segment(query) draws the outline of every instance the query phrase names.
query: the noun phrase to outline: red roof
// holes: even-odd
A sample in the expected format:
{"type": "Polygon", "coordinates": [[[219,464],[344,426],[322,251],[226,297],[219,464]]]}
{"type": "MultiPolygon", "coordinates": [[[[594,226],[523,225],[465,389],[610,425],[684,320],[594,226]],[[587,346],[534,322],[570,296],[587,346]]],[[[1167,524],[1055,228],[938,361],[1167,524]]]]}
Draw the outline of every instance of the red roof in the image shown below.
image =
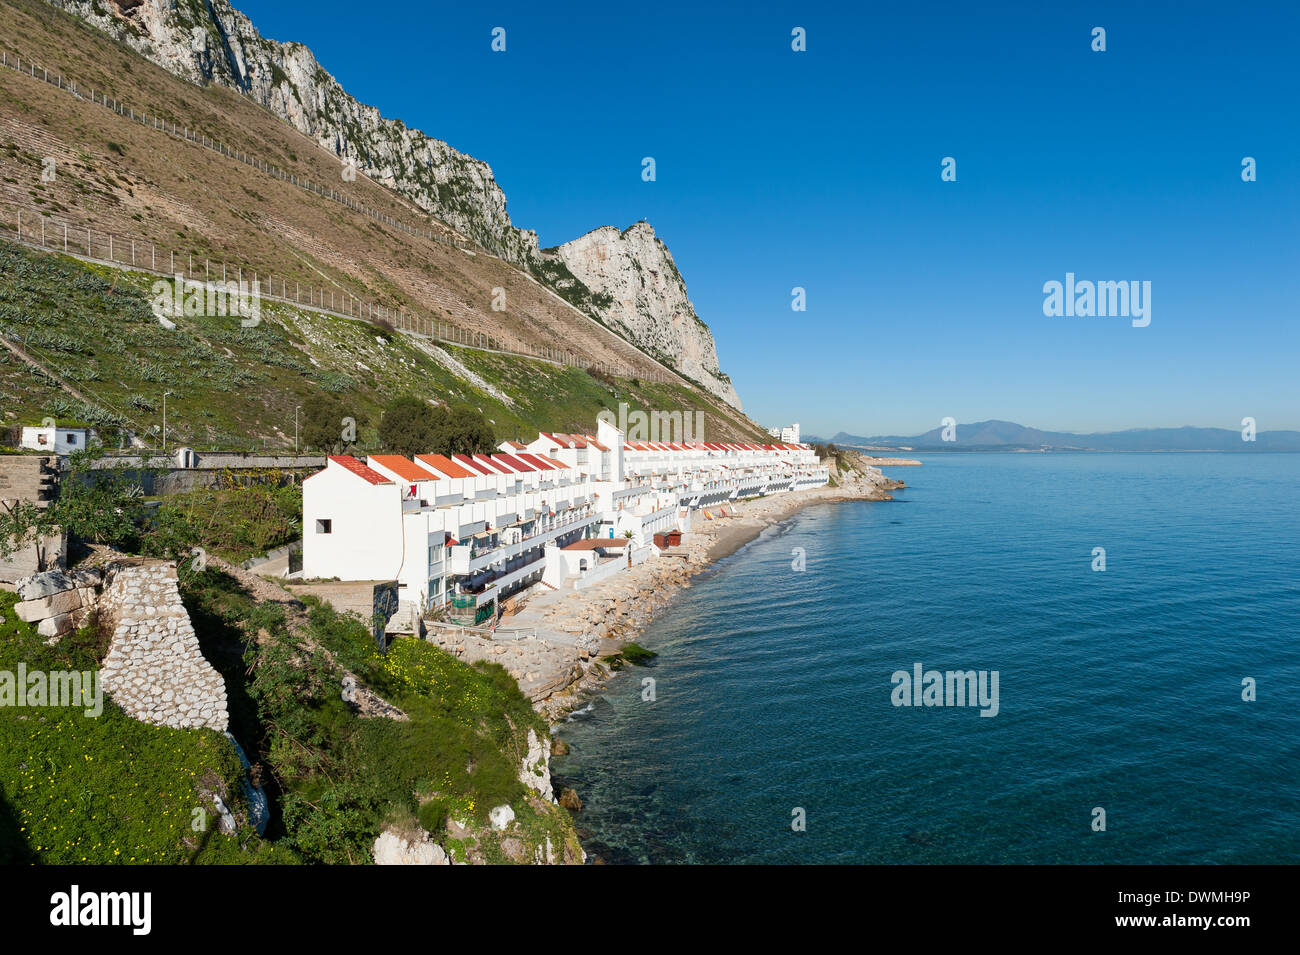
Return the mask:
{"type": "Polygon", "coordinates": [[[551,463],[541,455],[521,452],[516,456],[526,463],[533,464],[538,470],[550,470],[555,469],[555,465],[551,463]]]}
{"type": "Polygon", "coordinates": [[[494,461],[500,461],[517,471],[524,472],[530,472],[540,470],[537,466],[528,464],[516,456],[502,452],[493,456],[494,461]]]}
{"type": "Polygon", "coordinates": [[[493,460],[485,454],[474,454],[473,460],[491,468],[493,473],[509,474],[514,472],[510,468],[493,460]]]}
{"type": "Polygon", "coordinates": [[[563,447],[584,448],[587,446],[587,439],[578,435],[559,433],[542,433],[541,436],[548,438],[563,447]]]}
{"type": "Polygon", "coordinates": [[[341,455],[339,456],[330,456],[328,460],[356,475],[373,485],[393,484],[394,482],[380,474],[350,455],[341,455]]]}
{"type": "Polygon", "coordinates": [[[577,551],[601,549],[624,549],[628,544],[627,539],[605,538],[587,538],[576,541],[565,546],[561,549],[567,551],[577,551]]]}
{"type": "Polygon", "coordinates": [[[435,470],[440,474],[449,478],[459,478],[474,477],[475,473],[455,463],[445,456],[438,454],[425,454],[416,456],[415,461],[420,464],[435,470]]]}
{"type": "Polygon", "coordinates": [[[386,469],[406,481],[418,481],[437,480],[437,477],[405,457],[400,455],[369,455],[367,461],[386,469]]]}
{"type": "Polygon", "coordinates": [[[609,449],[600,443],[593,437],[587,435],[586,440],[590,446],[600,451],[605,452],[609,451],[609,449]]]}
{"type": "Polygon", "coordinates": [[[494,475],[498,472],[463,454],[453,454],[452,459],[463,467],[470,469],[479,475],[494,475]]]}

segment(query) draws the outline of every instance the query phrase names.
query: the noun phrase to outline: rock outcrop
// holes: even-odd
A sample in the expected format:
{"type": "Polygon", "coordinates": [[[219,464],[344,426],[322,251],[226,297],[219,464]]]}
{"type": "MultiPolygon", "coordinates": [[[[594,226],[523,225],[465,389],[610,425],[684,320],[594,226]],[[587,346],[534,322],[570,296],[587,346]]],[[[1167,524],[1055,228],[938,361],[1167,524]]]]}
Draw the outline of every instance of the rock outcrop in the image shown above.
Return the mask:
{"type": "Polygon", "coordinates": [[[519,779],[522,783],[549,801],[554,801],[554,792],[549,767],[550,749],[549,740],[542,741],[534,730],[530,728],[527,735],[528,750],[522,762],[519,779]]]}
{"type": "Polygon", "coordinates": [[[357,102],[319,63],[310,49],[297,42],[282,43],[262,37],[249,19],[226,0],[205,0],[199,3],[164,0],[46,0],[121,41],[170,73],[199,85],[217,84],[233,88],[261,105],[343,160],[354,159],[359,171],[398,192],[481,245],[516,263],[527,263],[538,246],[535,233],[514,228],[506,211],[506,200],[488,165],[393,119],[383,118],[377,108],[357,102]]]}
{"type": "Polygon", "coordinates": [[[445,850],[431,839],[428,833],[421,830],[415,835],[404,835],[387,828],[377,838],[372,849],[373,858],[376,865],[451,865],[450,860],[445,850]]]}
{"type": "Polygon", "coordinates": [[[603,322],[649,353],[739,410],[740,402],[731,380],[720,370],[713,334],[696,313],[671,253],[649,224],[641,220],[622,232],[609,225],[599,228],[553,250],[576,278],[598,295],[592,305],[603,322]]]}
{"type": "Polygon", "coordinates": [[[166,70],[197,85],[217,84],[234,89],[281,118],[342,161],[355,160],[357,171],[397,192],[470,239],[531,274],[573,305],[739,409],[735,388],[719,368],[712,334],[695,313],[671,256],[649,226],[641,222],[623,233],[607,226],[548,252],[539,252],[536,232],[514,227],[507,212],[505,196],[487,164],[357,101],[321,66],[310,49],[300,43],[274,41],[261,36],[247,16],[232,7],[229,0],[45,0],[115,38],[166,70]]]}

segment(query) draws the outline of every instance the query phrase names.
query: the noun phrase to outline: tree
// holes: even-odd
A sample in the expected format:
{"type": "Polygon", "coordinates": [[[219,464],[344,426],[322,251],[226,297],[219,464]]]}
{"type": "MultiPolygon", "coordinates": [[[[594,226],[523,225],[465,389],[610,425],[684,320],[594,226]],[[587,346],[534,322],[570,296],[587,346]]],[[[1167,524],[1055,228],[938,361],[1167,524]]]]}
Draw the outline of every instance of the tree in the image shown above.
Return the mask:
{"type": "Polygon", "coordinates": [[[417,397],[405,395],[394,400],[385,411],[380,426],[380,440],[387,450],[409,456],[422,453],[457,454],[489,453],[496,448],[497,440],[490,423],[480,410],[467,405],[433,407],[417,397]]]}
{"type": "Polygon", "coordinates": [[[430,452],[435,446],[437,418],[432,407],[417,397],[410,395],[403,395],[391,402],[385,410],[379,426],[380,443],[390,451],[408,456],[430,452]]]}
{"type": "Polygon", "coordinates": [[[70,470],[62,477],[58,498],[48,507],[42,509],[29,502],[20,502],[11,509],[0,511],[0,556],[8,556],[30,543],[63,528],[73,539],[123,548],[136,540],[135,522],[143,492],[139,484],[131,480],[124,466],[93,470],[89,463],[102,455],[102,450],[77,452],[70,457],[70,470]]]}
{"type": "Polygon", "coordinates": [[[344,453],[357,443],[357,429],[365,423],[365,416],[346,407],[342,401],[329,395],[318,395],[307,398],[302,407],[302,424],[300,434],[303,445],[330,454],[344,453]]]}
{"type": "Polygon", "coordinates": [[[496,447],[497,439],[488,421],[480,410],[463,404],[450,409],[440,408],[434,438],[438,453],[448,454],[453,453],[471,454],[492,452],[496,447]]]}

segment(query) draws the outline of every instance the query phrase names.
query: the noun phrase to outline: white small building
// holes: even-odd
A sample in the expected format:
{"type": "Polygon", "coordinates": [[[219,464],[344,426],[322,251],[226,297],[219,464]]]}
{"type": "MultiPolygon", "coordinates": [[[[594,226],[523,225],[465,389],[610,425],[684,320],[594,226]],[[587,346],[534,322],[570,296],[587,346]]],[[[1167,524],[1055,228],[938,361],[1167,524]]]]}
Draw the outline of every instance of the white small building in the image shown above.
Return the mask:
{"type": "Polygon", "coordinates": [[[796,423],[783,427],[772,427],[768,429],[768,434],[773,437],[778,438],[782,443],[791,444],[800,444],[800,423],[796,423]]]}
{"type": "Polygon", "coordinates": [[[97,436],[94,430],[88,428],[45,426],[23,426],[19,447],[62,455],[66,455],[86,450],[91,440],[97,436]]]}

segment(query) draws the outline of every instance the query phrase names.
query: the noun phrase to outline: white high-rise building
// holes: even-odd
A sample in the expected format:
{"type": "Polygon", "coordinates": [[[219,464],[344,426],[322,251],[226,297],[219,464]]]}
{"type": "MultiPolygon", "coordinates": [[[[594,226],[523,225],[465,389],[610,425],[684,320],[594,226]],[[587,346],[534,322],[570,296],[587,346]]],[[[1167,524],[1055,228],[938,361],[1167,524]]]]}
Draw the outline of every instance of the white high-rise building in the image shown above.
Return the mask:
{"type": "Polygon", "coordinates": [[[768,434],[784,443],[795,444],[800,444],[800,423],[796,423],[785,427],[772,427],[768,429],[768,434]]]}

